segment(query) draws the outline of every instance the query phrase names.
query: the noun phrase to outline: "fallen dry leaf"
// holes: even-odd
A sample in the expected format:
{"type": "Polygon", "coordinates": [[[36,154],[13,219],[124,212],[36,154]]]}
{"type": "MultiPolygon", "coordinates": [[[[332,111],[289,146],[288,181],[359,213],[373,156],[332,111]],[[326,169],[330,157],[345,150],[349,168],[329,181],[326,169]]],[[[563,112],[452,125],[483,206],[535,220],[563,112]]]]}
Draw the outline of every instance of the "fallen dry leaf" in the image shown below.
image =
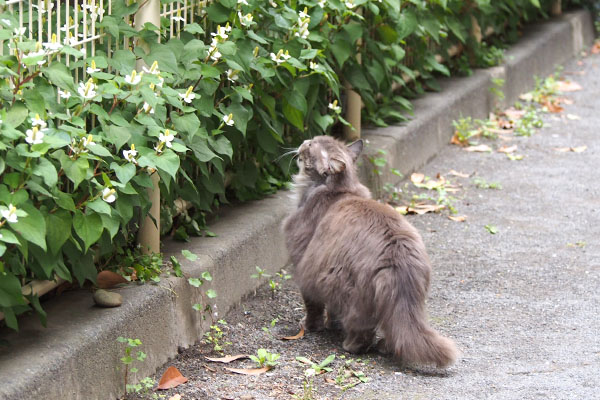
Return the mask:
{"type": "Polygon", "coordinates": [[[401,206],[394,208],[403,215],[408,214],[413,214],[422,215],[431,212],[438,212],[446,207],[443,205],[418,203],[420,204],[415,204],[411,206],[401,206]]]}
{"type": "MultiPolygon", "coordinates": [[[[512,141],[513,139],[514,138],[507,136],[503,135],[499,134],[501,135],[498,135],[498,138],[504,141],[512,141]]],[[[507,129],[506,133],[511,133],[514,131],[512,130],[508,131],[507,129]]]]}
{"type": "Polygon", "coordinates": [[[455,170],[452,170],[447,173],[450,175],[451,175],[463,178],[467,178],[471,175],[460,172],[459,172],[455,170]]]}
{"type": "Polygon", "coordinates": [[[600,41],[597,40],[592,47],[590,51],[591,51],[592,54],[596,54],[600,53],[600,41]]]}
{"type": "Polygon", "coordinates": [[[204,357],[208,360],[213,362],[228,363],[240,359],[244,359],[249,358],[249,356],[245,354],[240,354],[236,355],[230,355],[218,358],[204,357]]]}
{"type": "Polygon", "coordinates": [[[556,84],[555,88],[559,91],[564,92],[570,92],[582,90],[582,86],[577,83],[573,81],[569,81],[559,80],[556,84]]]}
{"type": "Polygon", "coordinates": [[[581,120],[581,117],[573,114],[568,114],[566,115],[567,119],[572,120],[581,120]]]}
{"type": "Polygon", "coordinates": [[[124,277],[114,272],[105,270],[106,271],[100,271],[97,276],[97,286],[102,289],[108,289],[113,287],[119,284],[129,282],[124,277]]]}
{"type": "Polygon", "coordinates": [[[264,368],[250,369],[244,369],[230,368],[226,368],[224,369],[237,374],[248,375],[259,375],[264,373],[270,370],[272,368],[270,367],[262,367],[264,368]]]}
{"type": "Polygon", "coordinates": [[[517,145],[513,145],[511,146],[503,146],[499,148],[498,149],[497,151],[501,153],[507,153],[505,154],[512,153],[517,150],[517,145]]]}
{"type": "Polygon", "coordinates": [[[176,367],[170,366],[164,373],[161,378],[157,387],[158,390],[165,390],[169,389],[174,388],[188,381],[188,378],[184,377],[176,367]]]}
{"type": "Polygon", "coordinates": [[[421,173],[415,173],[411,174],[411,182],[416,183],[420,183],[424,181],[425,175],[421,173]]]}
{"type": "Polygon", "coordinates": [[[325,380],[327,383],[336,384],[336,381],[334,379],[330,378],[325,378],[325,380]]]}
{"type": "Polygon", "coordinates": [[[572,152],[579,153],[584,152],[587,148],[586,144],[582,146],[574,147],[566,147],[554,148],[555,151],[562,152],[572,152]]]}
{"type": "Polygon", "coordinates": [[[515,121],[520,119],[525,115],[526,111],[524,110],[519,110],[513,107],[504,110],[504,115],[506,115],[510,120],[515,121]]]}
{"type": "Polygon", "coordinates": [[[533,101],[533,94],[532,92],[529,92],[519,95],[519,99],[525,101],[529,102],[533,101]]]}
{"type": "Polygon", "coordinates": [[[295,340],[299,339],[303,337],[305,332],[303,327],[302,326],[300,330],[296,335],[283,337],[282,336],[281,340],[295,340]]]}
{"type": "Polygon", "coordinates": [[[462,222],[466,221],[467,217],[465,216],[455,216],[449,215],[448,218],[456,222],[462,222]]]}
{"type": "Polygon", "coordinates": [[[181,400],[181,396],[180,394],[176,394],[172,396],[167,400],[181,400]]]}
{"type": "Polygon", "coordinates": [[[485,144],[480,144],[482,145],[472,146],[471,146],[464,148],[465,151],[472,152],[491,152],[492,150],[489,146],[485,144]]]}
{"type": "Polygon", "coordinates": [[[549,112],[554,113],[559,113],[565,110],[564,109],[564,108],[559,105],[559,103],[556,99],[552,100],[553,99],[546,99],[542,104],[549,112]]]}

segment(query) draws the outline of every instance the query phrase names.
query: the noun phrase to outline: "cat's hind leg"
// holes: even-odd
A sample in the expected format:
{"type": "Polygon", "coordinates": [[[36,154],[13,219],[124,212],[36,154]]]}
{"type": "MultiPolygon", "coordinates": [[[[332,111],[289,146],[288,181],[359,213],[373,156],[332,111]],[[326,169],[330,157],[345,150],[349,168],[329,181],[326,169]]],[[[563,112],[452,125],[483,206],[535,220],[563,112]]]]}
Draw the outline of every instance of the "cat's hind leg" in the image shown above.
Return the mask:
{"type": "Polygon", "coordinates": [[[374,335],[373,330],[363,330],[359,331],[346,331],[346,335],[343,344],[343,349],[349,352],[357,354],[366,352],[371,346],[373,341],[374,335]]]}
{"type": "Polygon", "coordinates": [[[301,326],[307,331],[311,331],[315,332],[317,331],[321,331],[325,329],[324,318],[324,305],[311,299],[304,295],[303,296],[304,303],[305,305],[306,313],[305,317],[301,320],[301,326]]]}

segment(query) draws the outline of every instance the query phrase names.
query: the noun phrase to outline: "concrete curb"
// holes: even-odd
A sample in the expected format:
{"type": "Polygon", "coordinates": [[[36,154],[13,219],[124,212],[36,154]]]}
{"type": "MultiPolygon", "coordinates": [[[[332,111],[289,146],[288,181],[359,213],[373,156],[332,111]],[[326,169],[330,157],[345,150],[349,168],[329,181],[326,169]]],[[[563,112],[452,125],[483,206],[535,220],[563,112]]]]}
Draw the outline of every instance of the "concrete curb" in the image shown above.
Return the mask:
{"type": "MultiPolygon", "coordinates": [[[[120,336],[140,339],[143,343],[142,349],[149,357],[139,365],[138,378],[149,375],[175,355],[180,347],[190,346],[200,338],[207,325],[200,312],[193,311],[191,305],[201,302],[201,291],[190,286],[185,279],[168,278],[161,281],[160,286],[148,285],[118,289],[124,298],[124,305],[117,309],[94,308],[91,294],[83,290],[66,293],[45,305],[49,316],[47,329],[42,328],[35,317],[22,318],[18,335],[8,330],[0,330],[0,337],[10,343],[10,347],[0,347],[0,399],[115,399],[124,392],[123,371],[119,369],[124,348],[115,340],[120,336]]],[[[385,182],[393,183],[399,179],[385,168],[380,175],[373,174],[369,159],[381,149],[385,151],[389,166],[407,174],[425,164],[448,142],[452,134],[451,122],[459,116],[485,117],[492,108],[494,99],[489,91],[492,76],[505,79],[506,104],[512,103],[520,93],[533,87],[534,76],[544,76],[552,72],[554,67],[576,54],[593,41],[593,26],[589,12],[577,11],[529,28],[521,41],[507,52],[507,64],[489,70],[479,71],[469,78],[451,78],[442,82],[442,92],[425,96],[415,102],[415,118],[404,126],[367,130],[364,137],[369,140],[369,148],[361,167],[361,174],[375,192],[379,192],[385,182]]],[[[260,283],[250,278],[257,265],[272,272],[283,268],[287,261],[280,225],[290,205],[287,193],[283,192],[269,198],[227,210],[211,228],[219,236],[214,239],[198,239],[186,244],[169,242],[163,244],[166,256],[175,255],[181,260],[185,277],[199,277],[203,271],[210,271],[213,277],[212,286],[217,292],[217,310],[223,314],[246,294],[255,289],[260,283]],[[179,256],[184,247],[200,257],[191,263],[179,256]]]]}

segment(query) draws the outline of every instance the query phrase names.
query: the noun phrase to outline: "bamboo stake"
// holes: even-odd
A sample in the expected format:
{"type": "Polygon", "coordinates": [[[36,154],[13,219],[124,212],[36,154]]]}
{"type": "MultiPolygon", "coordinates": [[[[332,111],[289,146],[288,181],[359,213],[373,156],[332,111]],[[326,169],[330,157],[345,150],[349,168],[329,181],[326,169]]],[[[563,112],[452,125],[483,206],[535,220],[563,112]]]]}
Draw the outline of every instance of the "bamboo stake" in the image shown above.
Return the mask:
{"type": "MultiPolygon", "coordinates": [[[[57,287],[65,281],[64,279],[57,277],[55,281],[41,280],[36,280],[31,282],[27,284],[22,287],[22,294],[25,296],[30,295],[34,295],[40,297],[57,287]]],[[[0,312],[0,320],[4,320],[4,313],[0,312]]],[[[29,303],[29,302],[26,298],[26,302],[29,303]]]]}
{"type": "MultiPolygon", "coordinates": [[[[159,176],[157,172],[153,172],[151,176],[153,183],[153,188],[148,190],[148,194],[152,205],[149,211],[149,215],[145,217],[138,233],[138,242],[142,247],[143,251],[151,253],[160,253],[160,203],[159,176]]],[[[160,0],[138,0],[140,7],[135,15],[135,28],[140,31],[146,22],[150,22],[156,26],[160,26],[160,0]]],[[[148,44],[139,39],[135,46],[141,46],[147,54],[149,50],[148,44]]],[[[138,59],[136,65],[139,72],[145,64],[142,59],[138,59]]]]}
{"type": "Polygon", "coordinates": [[[551,11],[551,15],[556,16],[558,16],[562,14],[562,9],[561,0],[555,0],[552,2],[551,11]]]}

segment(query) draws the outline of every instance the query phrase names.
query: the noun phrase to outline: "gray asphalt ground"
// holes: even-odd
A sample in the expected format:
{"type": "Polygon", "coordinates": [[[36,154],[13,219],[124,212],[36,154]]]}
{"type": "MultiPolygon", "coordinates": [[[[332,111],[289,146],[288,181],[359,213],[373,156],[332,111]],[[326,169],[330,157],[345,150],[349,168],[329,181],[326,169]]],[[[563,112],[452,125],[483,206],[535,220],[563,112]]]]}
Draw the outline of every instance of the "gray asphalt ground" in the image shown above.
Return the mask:
{"type": "MultiPolygon", "coordinates": [[[[600,304],[600,186],[598,179],[600,162],[600,55],[590,55],[565,66],[562,76],[580,84],[584,90],[564,94],[572,102],[562,113],[542,115],[546,126],[530,137],[509,136],[511,140],[481,140],[495,150],[501,146],[516,144],[523,161],[512,161],[503,153],[470,153],[450,144],[420,171],[433,178],[439,173],[461,187],[454,205],[467,222],[453,222],[443,213],[407,217],[420,231],[428,248],[434,269],[428,306],[433,326],[456,341],[463,354],[457,364],[447,370],[401,366],[373,352],[359,360],[341,349],[341,338],[337,332],[310,334],[298,341],[282,342],[276,337],[295,333],[297,323],[302,315],[301,300],[293,284],[287,281],[273,299],[265,288],[225,316],[230,326],[225,331],[230,344],[225,348],[226,354],[253,353],[262,346],[281,354],[280,365],[264,375],[251,377],[227,373],[222,366],[207,362],[203,356],[213,354],[209,346],[201,344],[185,351],[159,371],[156,379],[170,365],[176,365],[191,381],[166,393],[168,397],[178,392],[185,399],[277,399],[281,398],[350,399],[600,399],[600,345],[598,319],[600,304]],[[302,389],[303,373],[307,366],[294,361],[296,356],[304,356],[319,362],[330,354],[336,354],[333,371],[313,377],[313,390],[302,389]],[[343,391],[340,387],[358,381],[344,371],[362,371],[370,380],[343,391]],[[502,190],[477,188],[473,182],[475,177],[501,184],[502,190]],[[584,152],[559,152],[555,148],[587,146],[584,152]],[[275,316],[280,318],[268,334],[262,330],[275,316]],[[468,179],[449,175],[451,170],[469,174],[468,179]],[[489,233],[485,225],[496,226],[497,234],[489,233]]],[[[231,367],[251,367],[251,361],[236,361],[231,367]]]]}

